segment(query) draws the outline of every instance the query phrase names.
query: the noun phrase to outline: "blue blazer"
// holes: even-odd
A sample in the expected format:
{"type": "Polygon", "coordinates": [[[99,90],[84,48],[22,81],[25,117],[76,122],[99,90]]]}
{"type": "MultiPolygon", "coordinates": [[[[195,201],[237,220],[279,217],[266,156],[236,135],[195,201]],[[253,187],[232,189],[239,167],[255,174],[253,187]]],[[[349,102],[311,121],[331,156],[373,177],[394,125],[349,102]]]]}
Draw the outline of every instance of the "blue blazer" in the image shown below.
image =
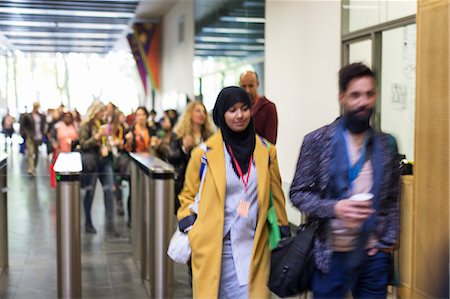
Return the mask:
{"type": "MultiPolygon", "coordinates": [[[[333,144],[334,135],[338,132],[342,118],[338,118],[334,122],[315,131],[305,136],[298,160],[295,174],[290,191],[290,198],[294,206],[313,219],[329,219],[334,218],[334,207],[339,198],[333,198],[329,197],[330,171],[330,165],[333,158],[335,148],[333,144]]],[[[371,160],[374,177],[374,187],[378,202],[378,208],[375,216],[374,233],[378,241],[376,247],[380,249],[389,249],[396,246],[399,232],[399,181],[400,172],[396,160],[396,148],[395,139],[390,135],[373,131],[372,140],[375,145],[372,150],[377,151],[371,160]]],[[[315,241],[314,252],[316,266],[324,272],[328,272],[333,251],[331,245],[331,233],[328,225],[323,225],[315,241]]]]}

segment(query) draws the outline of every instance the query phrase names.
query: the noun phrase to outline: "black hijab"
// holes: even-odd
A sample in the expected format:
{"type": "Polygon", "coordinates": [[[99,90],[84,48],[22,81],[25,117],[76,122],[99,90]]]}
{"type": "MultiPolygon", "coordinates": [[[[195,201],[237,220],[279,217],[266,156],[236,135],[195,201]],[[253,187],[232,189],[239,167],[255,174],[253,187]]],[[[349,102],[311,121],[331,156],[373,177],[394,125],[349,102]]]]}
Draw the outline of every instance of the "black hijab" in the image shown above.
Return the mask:
{"type": "MultiPolygon", "coordinates": [[[[251,101],[246,91],[236,86],[232,86],[230,87],[225,87],[219,94],[213,110],[213,119],[215,124],[220,128],[227,150],[229,151],[229,146],[231,147],[232,153],[235,157],[243,173],[243,174],[247,173],[250,160],[255,148],[256,139],[255,138],[255,131],[252,117],[246,129],[241,132],[235,132],[228,127],[225,121],[225,112],[236,103],[241,102],[251,108],[251,101]]],[[[233,162],[233,169],[239,176],[239,174],[233,162]]]]}

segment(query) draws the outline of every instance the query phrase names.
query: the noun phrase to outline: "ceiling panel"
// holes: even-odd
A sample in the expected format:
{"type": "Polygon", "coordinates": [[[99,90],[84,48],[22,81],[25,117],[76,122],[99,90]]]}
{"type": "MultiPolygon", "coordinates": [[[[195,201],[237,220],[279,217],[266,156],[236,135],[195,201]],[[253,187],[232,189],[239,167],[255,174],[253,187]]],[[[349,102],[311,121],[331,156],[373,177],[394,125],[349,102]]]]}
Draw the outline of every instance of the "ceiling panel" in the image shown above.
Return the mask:
{"type": "Polygon", "coordinates": [[[195,48],[194,52],[196,56],[207,57],[239,57],[237,58],[260,56],[264,55],[265,5],[265,0],[239,0],[215,1],[216,5],[211,8],[211,0],[196,0],[195,48]],[[203,4],[210,5],[207,14],[201,8],[203,4]]]}
{"type": "Polygon", "coordinates": [[[140,1],[132,0],[119,0],[97,1],[85,0],[69,1],[47,0],[0,0],[0,32],[14,48],[26,52],[73,52],[106,53],[112,49],[119,38],[124,35],[135,17],[135,13],[140,1]]]}

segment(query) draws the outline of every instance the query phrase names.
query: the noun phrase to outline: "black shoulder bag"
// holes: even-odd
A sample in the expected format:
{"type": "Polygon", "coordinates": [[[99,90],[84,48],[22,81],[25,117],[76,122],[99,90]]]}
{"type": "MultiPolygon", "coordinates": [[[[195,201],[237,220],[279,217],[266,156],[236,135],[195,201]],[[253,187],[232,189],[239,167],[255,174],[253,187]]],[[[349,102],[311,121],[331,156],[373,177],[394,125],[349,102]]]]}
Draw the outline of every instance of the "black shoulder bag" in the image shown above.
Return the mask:
{"type": "Polygon", "coordinates": [[[300,294],[305,291],[309,290],[311,281],[315,268],[313,254],[314,240],[315,236],[324,220],[317,220],[300,225],[296,235],[292,237],[283,239],[279,242],[278,246],[271,251],[271,264],[268,288],[279,297],[290,297],[300,294]]]}

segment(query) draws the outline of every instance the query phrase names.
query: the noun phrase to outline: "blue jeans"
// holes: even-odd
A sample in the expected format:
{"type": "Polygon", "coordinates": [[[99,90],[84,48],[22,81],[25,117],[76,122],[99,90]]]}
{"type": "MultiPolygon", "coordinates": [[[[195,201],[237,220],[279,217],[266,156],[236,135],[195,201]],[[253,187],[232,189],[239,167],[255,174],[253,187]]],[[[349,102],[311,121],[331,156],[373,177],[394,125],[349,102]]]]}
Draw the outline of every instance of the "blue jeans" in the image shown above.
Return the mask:
{"type": "Polygon", "coordinates": [[[97,166],[97,172],[86,174],[86,191],[84,199],[84,207],[85,219],[86,223],[92,223],[91,214],[91,209],[95,193],[97,179],[99,178],[102,185],[103,190],[104,194],[104,201],[107,220],[108,221],[112,222],[113,218],[114,203],[113,198],[113,173],[111,161],[108,157],[100,159],[97,166]]]}
{"type": "Polygon", "coordinates": [[[332,262],[330,270],[327,274],[316,269],[313,277],[312,288],[314,298],[345,298],[351,287],[352,296],[356,299],[363,298],[386,298],[387,294],[386,289],[389,273],[390,253],[379,252],[375,255],[366,258],[360,272],[355,274],[356,278],[354,286],[352,287],[348,285],[348,275],[345,271],[348,259],[352,257],[352,252],[334,252],[332,258],[332,262]]]}

